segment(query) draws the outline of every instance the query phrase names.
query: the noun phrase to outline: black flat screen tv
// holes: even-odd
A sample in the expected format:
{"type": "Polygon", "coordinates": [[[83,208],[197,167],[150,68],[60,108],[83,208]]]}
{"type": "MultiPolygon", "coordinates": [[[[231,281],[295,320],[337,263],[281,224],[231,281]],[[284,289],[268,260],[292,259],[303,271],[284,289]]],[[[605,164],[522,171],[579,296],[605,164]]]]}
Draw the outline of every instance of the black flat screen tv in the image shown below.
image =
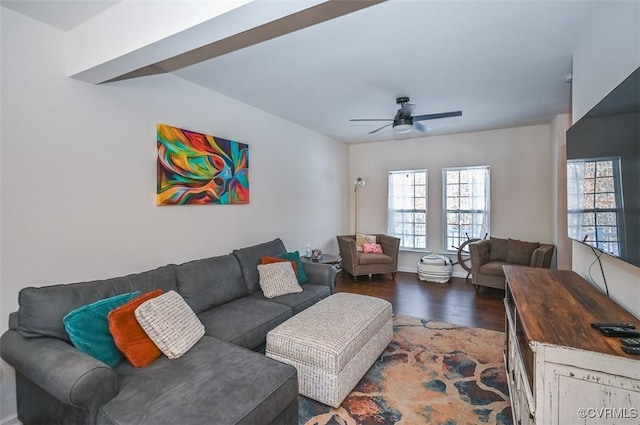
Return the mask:
{"type": "Polygon", "coordinates": [[[634,265],[640,268],[640,68],[638,68],[567,131],[567,183],[568,237],[634,265]]]}

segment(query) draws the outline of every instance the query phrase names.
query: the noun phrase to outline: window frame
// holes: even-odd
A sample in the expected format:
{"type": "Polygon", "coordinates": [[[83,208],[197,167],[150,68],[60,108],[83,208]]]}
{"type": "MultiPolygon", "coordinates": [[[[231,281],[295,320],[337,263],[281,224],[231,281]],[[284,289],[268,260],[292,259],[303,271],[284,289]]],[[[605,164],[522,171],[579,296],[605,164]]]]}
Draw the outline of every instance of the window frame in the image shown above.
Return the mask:
{"type": "MultiPolygon", "coordinates": [[[[584,242],[598,249],[616,256],[623,256],[625,247],[623,241],[625,230],[623,207],[620,203],[622,196],[622,186],[620,157],[596,157],[592,158],[568,161],[568,171],[573,164],[593,164],[596,170],[592,178],[583,177],[579,180],[583,184],[581,188],[575,187],[576,190],[582,190],[582,197],[588,195],[593,198],[591,207],[575,208],[570,208],[570,200],[568,200],[567,211],[568,218],[567,222],[568,236],[579,241],[582,236],[584,242]],[[614,208],[597,207],[597,196],[612,194],[615,204],[614,208]],[[611,213],[615,215],[616,222],[615,226],[601,224],[598,219],[601,214],[611,213]],[[573,226],[572,215],[591,215],[593,224],[588,226],[583,217],[581,225],[573,226]],[[598,180],[611,177],[613,185],[613,191],[599,190],[598,180]],[[598,166],[603,163],[610,163],[612,174],[608,175],[599,175],[597,171],[598,166]],[[615,228],[616,240],[603,238],[601,231],[606,228],[615,228]],[[588,227],[593,227],[593,232],[584,231],[588,227]],[[593,191],[585,191],[589,186],[593,187],[593,191]],[[581,229],[577,233],[571,229],[581,229]],[[592,184],[587,184],[588,180],[592,180],[592,184]],[[587,235],[592,236],[589,240],[587,235]],[[615,249],[610,248],[615,245],[615,249]]],[[[578,180],[573,180],[576,184],[578,180]]],[[[580,221],[579,217],[576,221],[580,221]]]]}
{"type": "MultiPolygon", "coordinates": [[[[428,218],[429,176],[428,169],[413,169],[411,170],[394,170],[388,171],[387,214],[387,234],[400,238],[400,251],[417,252],[428,252],[428,218]],[[395,208],[392,204],[393,189],[392,184],[392,175],[408,174],[409,172],[413,175],[414,196],[410,197],[413,201],[413,208],[395,208]],[[424,223],[417,221],[415,215],[411,222],[413,226],[413,233],[405,233],[404,228],[401,234],[391,227],[396,223],[392,218],[393,213],[412,214],[424,214],[424,223]],[[419,173],[424,173],[424,184],[418,185],[415,184],[415,176],[419,173]],[[424,197],[420,196],[415,196],[415,188],[418,186],[424,186],[424,197]],[[421,199],[424,198],[424,208],[415,208],[415,199],[421,199]],[[424,247],[417,246],[416,238],[424,238],[424,247]],[[413,246],[405,245],[408,236],[413,237],[413,246]],[[416,224],[424,228],[423,234],[415,232],[416,224]]],[[[400,224],[405,225],[409,222],[403,220],[400,224]]]]}
{"type": "MultiPolygon", "coordinates": [[[[456,253],[460,245],[467,239],[483,239],[486,235],[490,234],[490,220],[491,216],[490,211],[491,197],[490,193],[491,169],[490,165],[477,165],[473,166],[451,167],[442,167],[442,241],[444,249],[443,251],[449,253],[456,253]],[[453,209],[448,209],[448,198],[453,198],[449,196],[448,185],[447,172],[456,171],[470,171],[473,170],[483,170],[486,174],[484,186],[485,209],[471,208],[465,209],[461,208],[453,209]],[[458,220],[457,226],[459,230],[457,236],[453,236],[453,241],[449,233],[449,219],[449,213],[468,214],[472,216],[467,225],[458,220]],[[463,229],[464,226],[477,227],[478,231],[474,233],[467,230],[463,229]],[[472,217],[483,213],[484,217],[479,222],[472,217]],[[454,243],[457,238],[457,244],[454,243]]],[[[462,185],[459,177],[457,185],[462,185]]],[[[463,197],[457,196],[459,201],[463,197]]],[[[458,190],[458,194],[460,195],[462,191],[458,190]]]]}

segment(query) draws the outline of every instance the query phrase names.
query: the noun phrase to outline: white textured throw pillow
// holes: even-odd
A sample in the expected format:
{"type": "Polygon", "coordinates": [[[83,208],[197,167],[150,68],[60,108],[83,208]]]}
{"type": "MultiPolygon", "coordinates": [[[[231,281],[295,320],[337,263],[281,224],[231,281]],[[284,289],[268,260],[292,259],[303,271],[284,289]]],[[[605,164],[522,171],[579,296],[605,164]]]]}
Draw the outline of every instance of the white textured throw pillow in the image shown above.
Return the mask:
{"type": "Polygon", "coordinates": [[[262,265],[258,265],[259,278],[259,284],[266,298],[272,298],[291,293],[303,292],[303,290],[299,284],[292,266],[290,262],[278,262],[262,265]]]}
{"type": "Polygon", "coordinates": [[[135,311],[136,319],[149,337],[169,359],[179,358],[201,339],[205,332],[204,327],[193,311],[179,294],[172,290],[142,303],[135,311]]]}
{"type": "Polygon", "coordinates": [[[373,235],[357,233],[356,236],[356,248],[358,252],[363,252],[363,246],[364,244],[373,243],[377,243],[377,236],[373,235]]]}

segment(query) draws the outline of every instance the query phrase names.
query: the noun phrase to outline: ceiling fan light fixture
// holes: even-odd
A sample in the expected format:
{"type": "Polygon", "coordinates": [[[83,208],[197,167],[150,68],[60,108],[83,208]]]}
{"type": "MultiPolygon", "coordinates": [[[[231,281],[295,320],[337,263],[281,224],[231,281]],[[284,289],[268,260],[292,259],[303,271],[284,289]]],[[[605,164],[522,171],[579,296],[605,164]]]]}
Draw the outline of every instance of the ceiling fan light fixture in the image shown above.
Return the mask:
{"type": "Polygon", "coordinates": [[[401,124],[394,126],[394,131],[397,133],[409,133],[412,129],[413,126],[410,124],[401,124]]]}

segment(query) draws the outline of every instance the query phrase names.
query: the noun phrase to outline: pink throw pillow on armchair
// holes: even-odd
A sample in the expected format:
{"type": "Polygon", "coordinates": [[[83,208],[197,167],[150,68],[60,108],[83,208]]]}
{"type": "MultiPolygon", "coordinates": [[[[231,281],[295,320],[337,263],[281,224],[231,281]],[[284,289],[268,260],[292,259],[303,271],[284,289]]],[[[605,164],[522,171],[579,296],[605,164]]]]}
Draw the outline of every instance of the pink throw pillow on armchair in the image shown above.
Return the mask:
{"type": "Polygon", "coordinates": [[[374,243],[365,243],[367,244],[363,244],[363,252],[366,253],[383,253],[382,247],[380,244],[374,243]]]}

